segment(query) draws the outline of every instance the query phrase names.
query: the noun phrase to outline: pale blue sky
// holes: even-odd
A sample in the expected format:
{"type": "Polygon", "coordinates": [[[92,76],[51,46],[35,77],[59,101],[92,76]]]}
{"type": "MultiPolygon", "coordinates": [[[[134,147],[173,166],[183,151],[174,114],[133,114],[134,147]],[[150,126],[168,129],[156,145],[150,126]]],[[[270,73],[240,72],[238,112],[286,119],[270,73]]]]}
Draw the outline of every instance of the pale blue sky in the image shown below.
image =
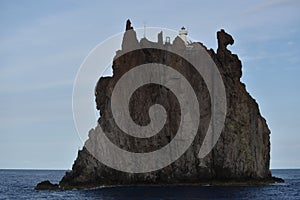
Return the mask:
{"type": "Polygon", "coordinates": [[[216,31],[223,28],[234,37],[235,43],[230,49],[241,58],[243,65],[243,74],[242,81],[246,83],[247,89],[259,104],[261,113],[265,117],[272,132],[271,137],[271,168],[300,168],[300,162],[300,120],[299,91],[300,81],[299,77],[300,71],[300,1],[284,1],[280,0],[268,1],[130,1],[31,1],[6,1],[0,0],[0,137],[0,168],[40,168],[63,169],[71,168],[78,149],[82,144],[76,132],[72,116],[72,87],[78,69],[84,59],[92,48],[102,41],[114,34],[124,31],[125,21],[130,17],[134,27],[142,27],[145,22],[149,26],[162,27],[177,30],[183,26],[187,27],[192,38],[202,42],[208,47],[216,49],[216,31]]]}

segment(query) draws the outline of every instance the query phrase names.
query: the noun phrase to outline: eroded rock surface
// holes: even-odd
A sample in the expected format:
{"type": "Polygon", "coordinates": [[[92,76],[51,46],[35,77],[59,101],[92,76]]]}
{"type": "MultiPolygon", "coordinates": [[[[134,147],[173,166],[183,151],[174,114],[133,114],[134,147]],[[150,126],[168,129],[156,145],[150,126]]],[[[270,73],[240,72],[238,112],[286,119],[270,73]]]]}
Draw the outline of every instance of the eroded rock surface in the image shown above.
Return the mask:
{"type": "MultiPolygon", "coordinates": [[[[201,122],[198,132],[192,145],[178,160],[163,169],[147,173],[141,173],[137,174],[121,172],[108,167],[97,160],[84,148],[78,152],[78,156],[74,164],[71,172],[67,172],[59,184],[64,189],[94,187],[104,185],[173,184],[193,184],[209,182],[227,181],[240,182],[264,181],[273,180],[269,169],[270,157],[270,131],[265,120],[260,114],[258,105],[246,90],[245,86],[240,80],[242,73],[242,65],[237,55],[231,53],[226,47],[234,43],[233,38],[223,30],[217,32],[218,46],[217,52],[207,49],[202,43],[201,45],[209,54],[216,64],[220,72],[226,89],[227,107],[227,114],[224,128],[218,141],[212,152],[203,159],[198,159],[198,153],[208,126],[211,116],[211,98],[205,83],[202,78],[196,75],[195,69],[186,62],[171,54],[155,49],[145,49],[128,53],[113,61],[113,76],[100,78],[95,91],[97,108],[100,112],[99,125],[92,132],[97,130],[101,126],[110,140],[115,144],[124,149],[133,152],[146,152],[155,150],[162,147],[171,141],[179,125],[180,108],[175,96],[169,89],[153,84],[147,85],[139,89],[133,94],[129,107],[132,118],[137,124],[144,125],[149,123],[148,111],[150,106],[156,103],[163,105],[167,112],[168,116],[165,126],[158,134],[148,139],[140,138],[135,138],[124,133],[117,127],[113,119],[110,107],[111,94],[115,85],[121,76],[133,67],[146,63],[157,62],[171,66],[186,77],[198,95],[201,122]]],[[[158,36],[158,42],[151,42],[144,38],[139,42],[129,20],[127,22],[121,51],[130,45],[137,46],[142,46],[147,43],[153,46],[176,45],[185,48],[184,42],[178,37],[170,44],[163,44],[161,32],[158,36]]]]}

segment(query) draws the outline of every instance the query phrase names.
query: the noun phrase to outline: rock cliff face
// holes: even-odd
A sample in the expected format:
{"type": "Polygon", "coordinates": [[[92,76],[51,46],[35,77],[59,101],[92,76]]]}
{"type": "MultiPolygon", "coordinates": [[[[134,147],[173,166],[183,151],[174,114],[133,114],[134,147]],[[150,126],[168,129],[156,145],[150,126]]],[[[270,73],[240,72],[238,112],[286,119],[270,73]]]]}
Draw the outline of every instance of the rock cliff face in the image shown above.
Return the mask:
{"type": "MultiPolygon", "coordinates": [[[[237,55],[233,54],[227,49],[227,45],[231,45],[235,42],[232,37],[223,30],[217,32],[218,48],[216,53],[202,45],[215,62],[221,74],[226,89],[227,107],[227,114],[223,130],[217,143],[211,152],[203,159],[198,159],[198,153],[211,117],[211,98],[205,83],[201,77],[195,75],[194,69],[186,62],[175,57],[171,54],[155,49],[147,49],[130,52],[113,61],[113,76],[99,79],[95,91],[97,108],[100,112],[99,125],[91,133],[96,132],[100,125],[107,136],[113,143],[126,150],[133,152],[147,152],[161,148],[171,141],[179,125],[180,108],[175,96],[169,89],[155,84],[148,84],[138,89],[131,98],[129,108],[133,121],[143,126],[149,122],[148,109],[155,103],[161,104],[167,110],[167,119],[163,128],[158,134],[147,139],[134,137],[127,135],[120,130],[114,122],[110,108],[110,100],[113,88],[121,76],[135,66],[146,63],[157,62],[170,65],[189,79],[192,86],[199,96],[200,112],[201,123],[194,141],[190,147],[177,161],[162,169],[147,173],[128,173],[115,170],[106,166],[93,157],[85,147],[79,151],[71,172],[67,172],[59,184],[62,189],[94,187],[104,185],[171,184],[192,184],[223,181],[234,182],[257,181],[272,180],[269,168],[270,156],[270,131],[265,120],[261,115],[257,103],[249,94],[240,79],[242,75],[242,65],[237,55]]],[[[130,44],[122,43],[122,50],[128,45],[140,45],[151,42],[144,38],[139,42],[134,34],[130,44]]],[[[185,45],[180,38],[176,38],[172,45],[185,45]]],[[[152,45],[163,45],[162,35],[158,34],[158,43],[152,43],[152,45]]],[[[129,20],[126,25],[126,30],[134,31],[129,20]]]]}

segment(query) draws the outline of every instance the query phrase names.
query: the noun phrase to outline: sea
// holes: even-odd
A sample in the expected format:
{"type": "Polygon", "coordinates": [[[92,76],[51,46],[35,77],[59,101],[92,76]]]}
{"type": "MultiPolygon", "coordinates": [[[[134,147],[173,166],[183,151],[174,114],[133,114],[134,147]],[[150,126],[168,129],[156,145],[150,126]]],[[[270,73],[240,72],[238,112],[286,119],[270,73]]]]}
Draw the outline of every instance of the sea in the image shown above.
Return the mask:
{"type": "Polygon", "coordinates": [[[273,175],[284,179],[285,183],[279,183],[261,186],[179,186],[157,187],[112,187],[82,190],[50,191],[40,191],[34,190],[35,185],[44,180],[49,180],[53,183],[58,183],[66,171],[64,170],[10,170],[0,170],[0,199],[12,199],[16,200],[21,199],[53,199],[57,200],[62,199],[87,200],[91,199],[110,200],[135,200],[139,199],[144,200],[190,200],[213,199],[236,199],[240,200],[245,199],[279,199],[300,200],[300,169],[277,169],[271,170],[273,175]]]}

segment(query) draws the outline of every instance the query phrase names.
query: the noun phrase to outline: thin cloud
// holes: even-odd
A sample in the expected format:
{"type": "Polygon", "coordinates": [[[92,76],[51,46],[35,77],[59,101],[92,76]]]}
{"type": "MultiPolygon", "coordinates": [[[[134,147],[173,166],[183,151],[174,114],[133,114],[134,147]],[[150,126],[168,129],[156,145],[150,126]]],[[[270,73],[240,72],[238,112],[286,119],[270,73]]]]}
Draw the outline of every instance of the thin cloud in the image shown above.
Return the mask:
{"type": "Polygon", "coordinates": [[[273,1],[267,1],[262,3],[256,4],[256,5],[249,8],[244,11],[245,13],[250,14],[261,12],[263,12],[269,9],[271,9],[280,6],[299,6],[300,4],[300,2],[296,0],[277,0],[273,1]]]}
{"type": "Polygon", "coordinates": [[[29,85],[29,84],[24,85],[20,84],[5,85],[1,85],[0,88],[0,92],[8,94],[8,93],[27,92],[32,92],[44,90],[44,91],[47,90],[48,91],[52,89],[60,89],[67,87],[72,87],[73,83],[73,80],[58,80],[60,81],[47,82],[40,84],[35,84],[33,83],[29,85]]]}

